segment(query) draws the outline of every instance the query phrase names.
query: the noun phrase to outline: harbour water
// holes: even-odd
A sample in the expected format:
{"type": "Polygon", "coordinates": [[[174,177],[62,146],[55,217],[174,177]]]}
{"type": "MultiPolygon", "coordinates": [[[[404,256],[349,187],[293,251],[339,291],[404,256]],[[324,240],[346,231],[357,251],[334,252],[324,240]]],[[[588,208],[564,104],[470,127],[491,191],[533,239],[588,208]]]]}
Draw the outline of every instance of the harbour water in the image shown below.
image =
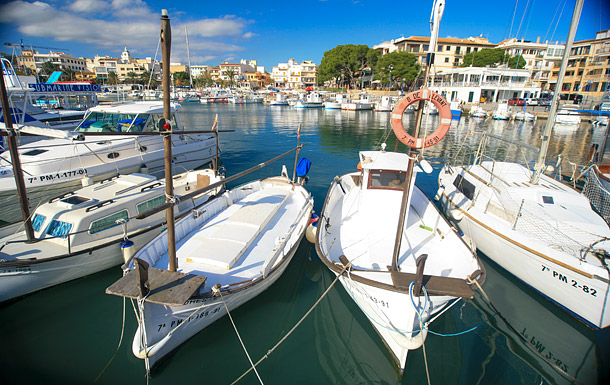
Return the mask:
{"type": "MultiPolygon", "coordinates": [[[[460,302],[431,325],[425,348],[410,352],[402,379],[385,347],[364,315],[339,285],[335,285],[304,322],[256,368],[264,384],[427,384],[427,369],[431,384],[606,384],[610,378],[610,330],[594,331],[573,318],[504,272],[483,256],[488,276],[483,288],[490,298],[491,304],[478,294],[475,299],[460,302]]],[[[104,289],[121,276],[120,267],[55,287],[0,306],[0,325],[3,331],[0,378],[1,384],[29,384],[50,383],[73,384],[93,383],[114,354],[124,329],[121,346],[113,360],[98,380],[99,384],[146,384],[144,363],[131,354],[131,343],[137,325],[131,303],[124,304],[121,298],[104,294],[104,289]]],[[[385,141],[390,150],[396,145],[387,113],[308,109],[262,105],[184,104],[181,116],[187,129],[209,129],[218,113],[219,129],[236,130],[221,135],[222,162],[229,176],[293,148],[296,144],[298,125],[302,124],[301,143],[307,143],[300,154],[313,162],[307,187],[314,195],[316,212],[320,212],[328,188],[334,176],[355,170],[359,150],[376,148],[385,141]]],[[[304,240],[286,272],[270,289],[231,313],[252,361],[262,358],[301,318],[333,282],[334,277],[319,260],[312,245],[304,240]]],[[[251,367],[227,316],[188,341],[156,369],[149,380],[150,384],[230,384],[251,367]]],[[[537,146],[545,122],[527,123],[477,120],[464,118],[454,124],[443,142],[424,151],[424,156],[436,169],[431,175],[418,174],[417,184],[431,197],[436,193],[438,169],[446,156],[461,146],[476,143],[467,138],[489,126],[495,134],[537,146]]],[[[591,144],[602,141],[606,130],[584,123],[576,127],[555,127],[547,160],[554,163],[556,153],[564,156],[563,173],[573,172],[567,161],[580,165],[585,163],[591,144]]],[[[284,163],[291,173],[295,158],[291,155],[247,176],[228,187],[254,179],[279,173],[284,163]]],[[[500,141],[495,150],[509,160],[535,160],[535,154],[500,141]]],[[[260,383],[252,372],[237,383],[254,384],[260,383]]],[[[432,116],[425,126],[432,131],[437,122],[432,116]]]]}

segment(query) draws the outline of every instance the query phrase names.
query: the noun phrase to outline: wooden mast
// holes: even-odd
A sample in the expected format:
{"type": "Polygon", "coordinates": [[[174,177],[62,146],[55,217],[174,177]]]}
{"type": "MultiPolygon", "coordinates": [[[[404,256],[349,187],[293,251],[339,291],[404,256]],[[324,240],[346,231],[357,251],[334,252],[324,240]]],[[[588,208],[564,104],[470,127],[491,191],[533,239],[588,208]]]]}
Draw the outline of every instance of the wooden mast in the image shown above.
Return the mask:
{"type": "MultiPolygon", "coordinates": [[[[165,172],[166,202],[171,202],[173,195],[172,160],[171,137],[171,132],[172,128],[170,124],[171,118],[170,93],[170,64],[171,42],[171,31],[170,20],[166,9],[163,9],[161,19],[161,30],[160,34],[162,53],[163,75],[162,85],[163,87],[163,95],[164,123],[163,127],[159,127],[160,131],[163,131],[164,138],[165,164],[165,172]]],[[[169,270],[174,272],[177,271],[177,264],[175,238],[175,229],[174,210],[173,205],[166,208],[166,215],[168,242],[169,270]]]]}
{"type": "MultiPolygon", "coordinates": [[[[405,183],[402,198],[398,226],[392,258],[391,271],[398,271],[398,260],[400,255],[401,243],[406,215],[408,210],[409,198],[409,192],[411,188],[413,171],[415,160],[414,156],[418,156],[418,152],[410,151],[411,158],[408,164],[405,183]]],[[[438,26],[442,17],[445,4],[444,0],[435,0],[430,21],[432,25],[432,33],[426,60],[426,65],[424,71],[424,88],[427,84],[427,80],[431,66],[434,60],[436,45],[438,38],[438,26]]],[[[413,137],[418,138],[421,125],[423,110],[425,102],[425,96],[419,103],[413,137]]]]}
{"type": "MultiPolygon", "coordinates": [[[[1,64],[2,72],[0,75],[0,95],[4,118],[6,129],[8,134],[7,138],[10,155],[13,168],[14,177],[21,206],[22,215],[24,222],[25,229],[28,240],[34,240],[34,232],[30,216],[29,202],[27,196],[20,160],[16,138],[16,133],[12,125],[11,111],[4,79],[4,64],[1,64]]],[[[8,68],[5,70],[8,72],[8,68]]]]}

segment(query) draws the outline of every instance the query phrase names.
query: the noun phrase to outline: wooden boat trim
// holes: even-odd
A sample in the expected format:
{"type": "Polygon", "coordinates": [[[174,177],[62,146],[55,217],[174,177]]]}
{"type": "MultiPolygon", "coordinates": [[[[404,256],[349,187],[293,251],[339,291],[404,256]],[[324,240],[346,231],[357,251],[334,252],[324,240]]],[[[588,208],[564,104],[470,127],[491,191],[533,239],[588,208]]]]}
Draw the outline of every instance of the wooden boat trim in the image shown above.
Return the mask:
{"type": "Polygon", "coordinates": [[[453,206],[470,219],[475,222],[482,227],[512,244],[521,248],[544,259],[548,261],[556,264],[576,273],[591,279],[598,279],[606,283],[610,282],[606,279],[583,271],[539,252],[511,239],[504,235],[496,231],[483,223],[472,216],[466,211],[461,208],[452,201],[443,189],[443,194],[446,198],[453,206]]]}
{"type": "MultiPolygon", "coordinates": [[[[318,233],[315,244],[316,250],[319,256],[325,256],[320,258],[327,267],[337,275],[341,274],[346,277],[360,283],[387,291],[391,291],[405,294],[409,293],[408,288],[404,289],[389,284],[381,283],[377,281],[366,278],[354,273],[359,271],[363,272],[368,270],[359,270],[351,268],[345,270],[345,266],[339,263],[334,263],[330,261],[322,251],[319,242],[320,232],[324,230],[323,221],[327,219],[325,214],[329,197],[329,194],[327,194],[320,216],[318,228],[318,233]]],[[[469,279],[476,280],[481,284],[484,282],[486,276],[483,265],[479,264],[482,270],[476,270],[469,279]]],[[[444,291],[427,290],[428,295],[439,296],[453,295],[444,291]]],[[[443,277],[424,275],[424,282],[427,282],[431,279],[437,280],[443,277]]],[[[336,179],[331,185],[329,192],[333,189],[337,183],[336,179]]],[[[441,215],[435,205],[432,205],[439,215],[441,215]]],[[[391,272],[389,271],[377,271],[388,274],[391,272]]],[[[464,297],[472,299],[474,295],[474,291],[470,297],[464,297]]],[[[413,187],[419,189],[419,187],[415,186],[413,187]]],[[[458,294],[453,296],[462,296],[458,294]]]]}

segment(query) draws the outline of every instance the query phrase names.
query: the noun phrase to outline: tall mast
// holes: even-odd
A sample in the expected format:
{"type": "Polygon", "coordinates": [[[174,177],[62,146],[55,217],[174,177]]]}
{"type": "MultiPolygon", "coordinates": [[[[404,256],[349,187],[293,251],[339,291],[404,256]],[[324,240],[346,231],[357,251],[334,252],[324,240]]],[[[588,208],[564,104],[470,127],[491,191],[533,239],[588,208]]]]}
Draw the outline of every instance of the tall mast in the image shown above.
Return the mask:
{"type": "Polygon", "coordinates": [[[561,64],[558,78],[548,117],[543,135],[538,159],[534,167],[534,172],[531,179],[531,183],[536,184],[539,180],[541,174],[545,168],[545,160],[554,123],[559,101],[565,74],[572,46],[582,10],[584,0],[577,0],[575,6],[566,44],[561,64]]]}
{"type": "MultiPolygon", "coordinates": [[[[171,31],[170,20],[166,9],[163,9],[161,19],[161,40],[163,71],[163,104],[164,118],[165,122],[163,127],[159,127],[160,131],[163,131],[163,136],[165,156],[165,172],[166,200],[168,203],[173,195],[172,160],[171,135],[172,128],[170,125],[171,117],[170,94],[170,64],[171,42],[171,31]]],[[[166,209],[166,215],[168,243],[169,271],[177,271],[177,264],[175,240],[174,210],[172,205],[166,209]]]]}
{"type": "Polygon", "coordinates": [[[188,37],[187,27],[185,24],[186,47],[187,47],[188,68],[190,83],[190,88],[194,87],[193,86],[192,74],[191,67],[190,53],[188,37]]]}
{"type": "MultiPolygon", "coordinates": [[[[408,208],[409,195],[415,159],[410,159],[408,165],[406,175],[405,186],[403,192],[400,211],[400,215],[392,258],[392,271],[398,271],[398,261],[400,253],[401,243],[405,219],[408,208]]],[[[439,30],[439,26],[444,10],[445,4],[445,0],[434,0],[430,21],[431,27],[431,36],[428,53],[426,59],[426,65],[424,71],[424,87],[427,86],[429,72],[434,60],[439,30]]],[[[413,136],[417,138],[420,130],[423,110],[425,101],[421,99],[417,112],[415,128],[413,136]]]]}

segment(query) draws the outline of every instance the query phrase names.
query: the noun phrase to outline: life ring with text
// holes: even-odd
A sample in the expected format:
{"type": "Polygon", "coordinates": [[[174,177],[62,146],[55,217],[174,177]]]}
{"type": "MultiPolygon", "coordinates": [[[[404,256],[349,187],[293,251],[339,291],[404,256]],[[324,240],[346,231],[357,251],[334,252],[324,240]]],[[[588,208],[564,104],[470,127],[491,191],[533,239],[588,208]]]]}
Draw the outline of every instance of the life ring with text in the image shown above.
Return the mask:
{"type": "Polygon", "coordinates": [[[448,132],[451,124],[451,109],[444,97],[426,88],[415,91],[406,95],[396,106],[392,112],[391,117],[391,124],[396,136],[401,142],[410,147],[415,149],[419,149],[432,146],[440,142],[448,132]],[[412,104],[422,100],[431,101],[438,110],[440,122],[438,126],[434,132],[424,138],[416,138],[407,133],[402,124],[402,116],[407,107],[412,104]]]}

